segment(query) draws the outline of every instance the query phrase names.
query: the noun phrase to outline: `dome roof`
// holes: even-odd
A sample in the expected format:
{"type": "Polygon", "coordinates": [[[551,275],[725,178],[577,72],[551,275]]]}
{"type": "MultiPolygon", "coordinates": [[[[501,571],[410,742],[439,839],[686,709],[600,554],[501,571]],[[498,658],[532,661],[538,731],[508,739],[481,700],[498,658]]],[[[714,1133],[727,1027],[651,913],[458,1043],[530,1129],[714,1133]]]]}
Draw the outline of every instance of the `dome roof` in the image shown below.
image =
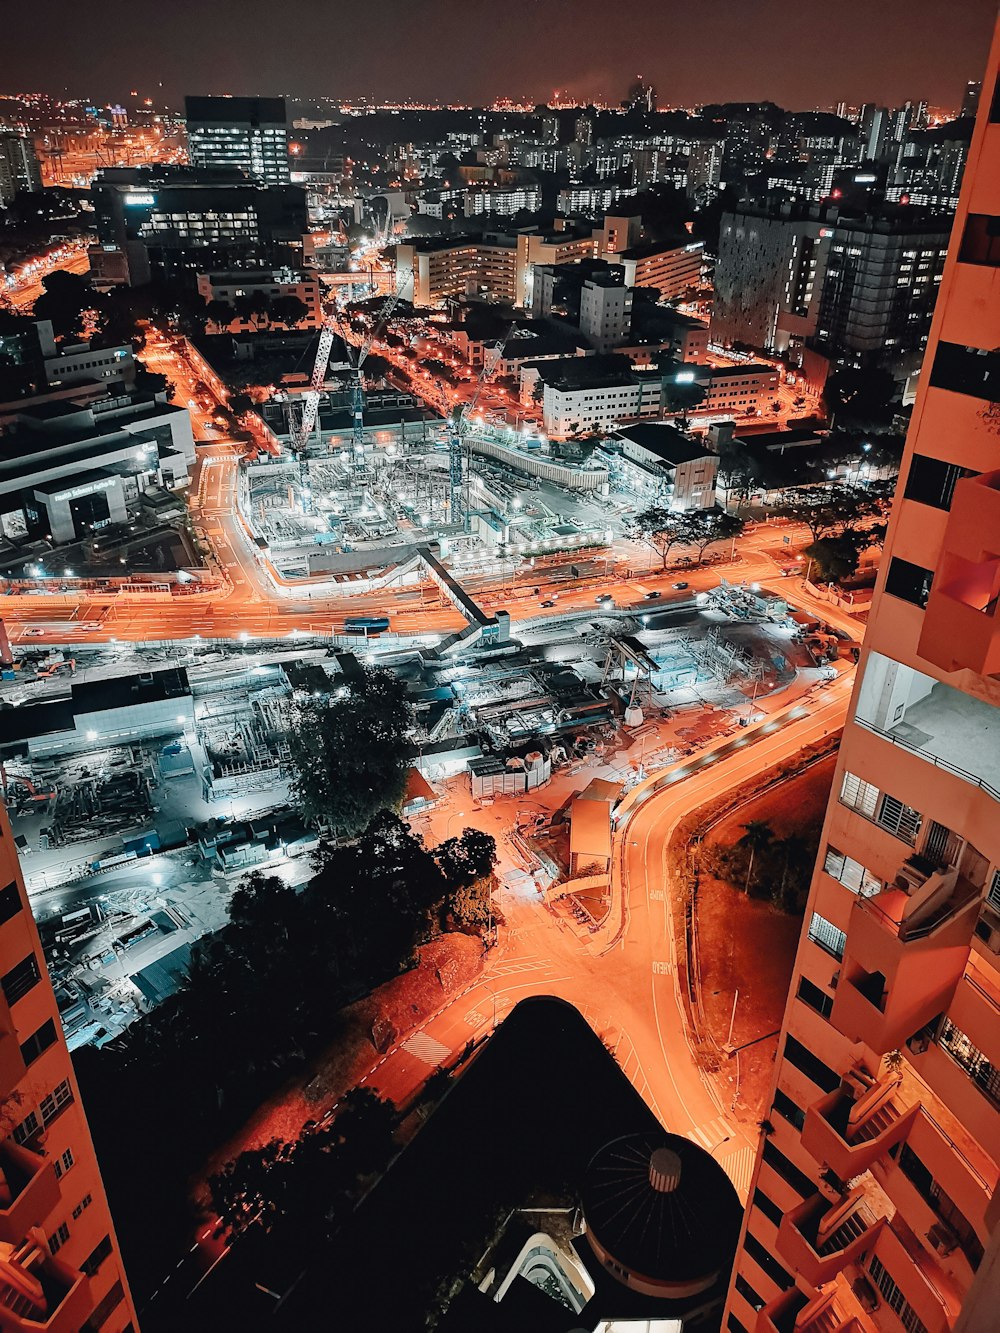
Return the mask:
{"type": "Polygon", "coordinates": [[[588,1230],[604,1250],[629,1272],[669,1285],[685,1286],[710,1278],[732,1262],[743,1212],[734,1188],[723,1168],[703,1148],[678,1135],[648,1133],[623,1136],[599,1150],[589,1164],[583,1194],[583,1206],[588,1230]]]}

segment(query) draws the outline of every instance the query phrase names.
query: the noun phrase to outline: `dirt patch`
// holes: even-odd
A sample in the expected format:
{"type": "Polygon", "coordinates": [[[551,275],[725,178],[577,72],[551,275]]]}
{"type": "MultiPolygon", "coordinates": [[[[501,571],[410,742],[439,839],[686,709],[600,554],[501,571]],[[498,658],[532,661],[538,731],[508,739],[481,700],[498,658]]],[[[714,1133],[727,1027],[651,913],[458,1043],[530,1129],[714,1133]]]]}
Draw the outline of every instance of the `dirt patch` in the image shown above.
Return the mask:
{"type": "MultiPolygon", "coordinates": [[[[735,1112],[738,1119],[753,1123],[765,1116],[778,1040],[802,918],[777,911],[770,903],[746,896],[740,887],[701,873],[696,900],[696,914],[704,1025],[714,1045],[720,1048],[728,1042],[732,1023],[732,1046],[755,1043],[720,1065],[720,1075],[731,1088],[731,1098],[737,1094],[737,1058],[739,1086],[735,1112]],[[733,1018],[734,995],[739,991],[733,1018]]],[[[706,837],[705,846],[729,847],[743,836],[744,824],[764,820],[779,838],[800,835],[823,817],[830,791],[836,759],[833,754],[725,816],[706,837]]]]}
{"type": "Polygon", "coordinates": [[[203,1166],[202,1180],[244,1150],[261,1147],[272,1139],[292,1140],[298,1137],[308,1121],[315,1120],[368,1072],[378,1057],[375,1044],[391,1044],[437,1011],[450,995],[464,988],[480,974],[484,961],[483,945],[477,937],[451,933],[420,947],[418,965],[340,1013],[336,1037],[303,1071],[260,1106],[233,1137],[203,1166]]]}

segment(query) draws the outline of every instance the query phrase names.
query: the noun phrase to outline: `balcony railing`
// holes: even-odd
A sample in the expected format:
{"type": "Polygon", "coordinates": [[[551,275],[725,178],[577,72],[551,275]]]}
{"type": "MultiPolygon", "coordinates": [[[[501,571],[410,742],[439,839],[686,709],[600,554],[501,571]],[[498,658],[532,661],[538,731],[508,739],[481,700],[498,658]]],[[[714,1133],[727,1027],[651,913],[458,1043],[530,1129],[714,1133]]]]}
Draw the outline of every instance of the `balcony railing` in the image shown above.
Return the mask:
{"type": "Polygon", "coordinates": [[[3,1182],[0,1186],[0,1241],[18,1245],[31,1228],[42,1224],[59,1202],[59,1188],[52,1164],[39,1154],[8,1140],[0,1144],[0,1170],[3,1182]]]}
{"type": "Polygon", "coordinates": [[[795,1287],[783,1292],[765,1305],[757,1315],[754,1333],[870,1333],[870,1323],[861,1319],[859,1303],[841,1286],[832,1286],[811,1299],[795,1287]]]}
{"type": "Polygon", "coordinates": [[[985,791],[994,799],[1000,801],[1000,790],[987,780],[946,760],[923,747],[906,740],[900,736],[862,718],[855,714],[854,722],[893,744],[919,757],[923,760],[985,791]]]}
{"type": "Polygon", "coordinates": [[[1000,470],[959,479],[955,487],[936,574],[928,599],[918,647],[920,655],[950,671],[965,667],[986,675],[1000,674],[1000,560],[990,539],[1000,523],[1000,470]]]}
{"type": "Polygon", "coordinates": [[[50,1255],[43,1233],[35,1228],[0,1264],[0,1329],[5,1333],[77,1333],[90,1313],[91,1301],[89,1282],[86,1276],[50,1255]]]}
{"type": "Polygon", "coordinates": [[[842,1087],[823,1097],[807,1108],[801,1138],[803,1146],[817,1161],[824,1163],[842,1181],[852,1180],[888,1154],[889,1150],[906,1137],[918,1107],[902,1104],[897,1093],[898,1079],[890,1079],[878,1083],[857,1099],[850,1088],[842,1087]]]}
{"type": "Polygon", "coordinates": [[[862,1188],[857,1188],[838,1203],[833,1203],[822,1194],[815,1195],[784,1215],[778,1230],[777,1247],[786,1264],[812,1286],[818,1287],[834,1278],[843,1268],[871,1249],[885,1217],[877,1217],[862,1188]]]}

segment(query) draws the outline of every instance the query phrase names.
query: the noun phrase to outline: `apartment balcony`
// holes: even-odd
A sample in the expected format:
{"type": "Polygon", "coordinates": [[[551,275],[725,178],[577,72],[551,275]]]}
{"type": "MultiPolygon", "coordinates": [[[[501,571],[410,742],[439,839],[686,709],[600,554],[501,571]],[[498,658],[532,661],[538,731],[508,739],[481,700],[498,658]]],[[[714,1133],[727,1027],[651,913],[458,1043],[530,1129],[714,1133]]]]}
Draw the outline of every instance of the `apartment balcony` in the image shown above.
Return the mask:
{"type": "MultiPolygon", "coordinates": [[[[929,1333],[949,1333],[960,1311],[964,1293],[949,1278],[909,1231],[898,1216],[892,1223],[883,1227],[863,1267],[864,1280],[876,1297],[876,1307],[889,1303],[890,1281],[929,1333]]],[[[889,1307],[898,1309],[898,1296],[889,1307]]]]}
{"type": "Polygon", "coordinates": [[[794,1287],[775,1298],[761,1309],[757,1316],[754,1333],[871,1333],[873,1326],[864,1316],[856,1302],[842,1287],[832,1287],[812,1299],[794,1287]]]}
{"type": "Polygon", "coordinates": [[[982,675],[1000,675],[1000,551],[994,535],[1000,530],[1000,470],[957,481],[937,570],[926,607],[918,647],[919,655],[948,671],[968,668],[982,675]]]}
{"type": "Polygon", "coordinates": [[[87,1277],[50,1255],[43,1233],[36,1228],[5,1258],[0,1258],[0,1329],[5,1333],[77,1333],[91,1312],[92,1300],[87,1277]]]}
{"type": "Polygon", "coordinates": [[[38,1154],[7,1140],[0,1144],[0,1242],[17,1245],[32,1227],[39,1226],[58,1204],[60,1196],[58,1184],[52,1164],[38,1154]]]}
{"type": "Polygon", "coordinates": [[[851,1191],[844,1199],[835,1203],[822,1194],[817,1194],[784,1215],[779,1227],[777,1241],[778,1252],[786,1267],[801,1277],[811,1286],[818,1287],[831,1280],[847,1265],[857,1260],[872,1248],[885,1219],[880,1189],[871,1182],[851,1191]]]}
{"type": "Polygon", "coordinates": [[[802,1145],[815,1160],[823,1163],[842,1181],[852,1180],[888,1154],[889,1150],[906,1137],[919,1107],[903,1102],[899,1094],[899,1077],[871,1081],[863,1087],[840,1087],[807,1108],[801,1136],[802,1145]]]}
{"type": "Polygon", "coordinates": [[[910,1036],[947,1007],[964,972],[979,911],[981,891],[953,868],[940,870],[915,855],[900,870],[896,884],[869,898],[856,898],[852,906],[841,974],[830,1019],[836,1028],[853,1041],[861,1041],[879,1054],[901,1047],[910,1036]]]}

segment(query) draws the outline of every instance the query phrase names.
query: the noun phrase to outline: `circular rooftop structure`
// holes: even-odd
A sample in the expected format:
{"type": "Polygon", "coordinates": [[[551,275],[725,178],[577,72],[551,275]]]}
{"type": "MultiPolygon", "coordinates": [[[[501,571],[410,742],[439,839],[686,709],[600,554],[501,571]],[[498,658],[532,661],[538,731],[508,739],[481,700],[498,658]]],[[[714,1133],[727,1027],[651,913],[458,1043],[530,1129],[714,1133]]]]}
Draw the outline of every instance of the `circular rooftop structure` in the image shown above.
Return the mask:
{"type": "Polygon", "coordinates": [[[624,1285],[651,1295],[677,1299],[706,1290],[733,1261],[743,1209],[728,1175],[711,1154],[687,1139],[677,1135],[648,1133],[627,1135],[611,1142],[597,1152],[588,1167],[583,1194],[583,1206],[589,1243],[606,1268],[624,1285]]]}

